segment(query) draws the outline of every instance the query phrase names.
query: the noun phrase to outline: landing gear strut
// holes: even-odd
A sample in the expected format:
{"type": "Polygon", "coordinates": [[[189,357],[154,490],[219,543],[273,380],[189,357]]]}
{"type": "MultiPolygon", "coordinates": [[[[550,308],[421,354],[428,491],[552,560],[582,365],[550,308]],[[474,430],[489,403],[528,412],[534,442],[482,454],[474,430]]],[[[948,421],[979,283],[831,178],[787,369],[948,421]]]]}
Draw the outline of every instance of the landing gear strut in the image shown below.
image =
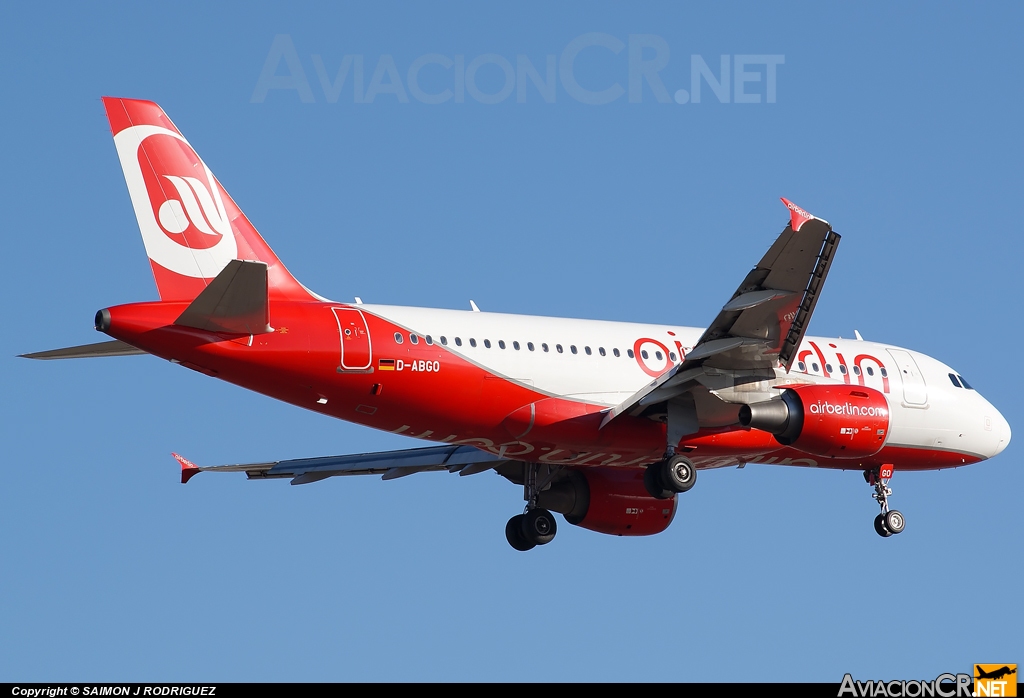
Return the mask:
{"type": "Polygon", "coordinates": [[[681,455],[669,453],[664,459],[648,466],[644,475],[644,481],[645,487],[651,496],[660,499],[669,499],[677,493],[685,492],[692,488],[696,481],[697,471],[692,461],[681,455]]]}
{"type": "Polygon", "coordinates": [[[512,547],[519,551],[527,551],[538,545],[544,545],[552,541],[557,531],[557,524],[554,516],[549,510],[537,506],[537,499],[541,490],[548,485],[555,471],[549,469],[546,479],[538,481],[540,465],[527,462],[524,466],[524,498],[527,502],[525,513],[514,516],[507,522],[505,530],[507,540],[512,547]]]}
{"type": "Polygon", "coordinates": [[[879,468],[863,471],[866,482],[874,487],[875,492],[871,495],[878,503],[880,507],[880,513],[874,518],[874,529],[881,537],[887,537],[900,533],[904,530],[905,520],[900,511],[894,509],[890,510],[888,504],[888,497],[893,493],[888,484],[893,474],[893,466],[888,463],[879,468]]]}

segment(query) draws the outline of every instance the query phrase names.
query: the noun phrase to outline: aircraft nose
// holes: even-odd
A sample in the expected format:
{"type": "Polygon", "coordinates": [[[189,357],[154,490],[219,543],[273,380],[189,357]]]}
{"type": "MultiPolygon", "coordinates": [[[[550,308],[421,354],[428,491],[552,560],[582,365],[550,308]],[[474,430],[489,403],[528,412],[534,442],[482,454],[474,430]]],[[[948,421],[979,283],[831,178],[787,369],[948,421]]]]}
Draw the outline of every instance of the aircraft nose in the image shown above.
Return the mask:
{"type": "Polygon", "coordinates": [[[993,410],[994,414],[990,417],[993,435],[996,442],[990,457],[997,455],[1005,449],[1009,443],[1011,438],[1011,428],[1006,420],[998,410],[993,410]]]}

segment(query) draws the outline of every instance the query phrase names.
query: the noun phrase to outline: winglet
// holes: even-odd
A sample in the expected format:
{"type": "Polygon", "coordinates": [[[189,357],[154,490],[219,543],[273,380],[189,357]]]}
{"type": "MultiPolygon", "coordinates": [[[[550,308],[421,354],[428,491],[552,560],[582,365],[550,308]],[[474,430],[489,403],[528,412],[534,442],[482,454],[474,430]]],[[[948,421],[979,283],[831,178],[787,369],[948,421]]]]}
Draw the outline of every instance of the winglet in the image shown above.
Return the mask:
{"type": "Polygon", "coordinates": [[[805,222],[815,219],[815,217],[798,206],[785,198],[780,198],[790,211],[791,219],[791,228],[797,233],[805,222]]]}
{"type": "Polygon", "coordinates": [[[201,471],[201,469],[189,460],[178,454],[172,452],[172,456],[181,464],[181,484],[186,484],[190,479],[201,471]]]}

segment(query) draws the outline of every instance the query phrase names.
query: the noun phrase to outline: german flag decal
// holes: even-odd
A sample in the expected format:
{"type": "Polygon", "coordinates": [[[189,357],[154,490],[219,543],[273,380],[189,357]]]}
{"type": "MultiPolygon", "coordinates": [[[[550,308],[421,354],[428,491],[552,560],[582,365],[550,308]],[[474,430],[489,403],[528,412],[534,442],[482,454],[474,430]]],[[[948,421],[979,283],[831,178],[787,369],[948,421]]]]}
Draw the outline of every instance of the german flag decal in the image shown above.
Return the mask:
{"type": "Polygon", "coordinates": [[[379,359],[378,366],[378,370],[383,371],[391,371],[395,370],[395,363],[396,363],[394,359],[383,359],[379,359]]]}

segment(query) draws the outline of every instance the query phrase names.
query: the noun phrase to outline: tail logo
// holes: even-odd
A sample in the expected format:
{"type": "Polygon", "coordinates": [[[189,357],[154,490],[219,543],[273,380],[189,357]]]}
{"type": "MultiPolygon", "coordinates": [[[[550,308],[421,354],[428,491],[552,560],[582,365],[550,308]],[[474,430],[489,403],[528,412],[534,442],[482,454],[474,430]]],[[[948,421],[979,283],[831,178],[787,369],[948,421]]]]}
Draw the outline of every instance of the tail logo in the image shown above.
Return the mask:
{"type": "MultiPolygon", "coordinates": [[[[157,217],[162,228],[177,241],[174,236],[183,235],[189,247],[203,249],[214,246],[224,234],[230,234],[230,225],[215,203],[210,191],[198,178],[172,175],[162,176],[173,185],[178,197],[164,200],[157,209],[157,217]],[[194,235],[197,230],[200,236],[194,235]]],[[[159,199],[166,193],[156,192],[159,199]]],[[[154,199],[152,189],[149,194],[154,199]]]]}
{"type": "Polygon", "coordinates": [[[114,139],[148,255],[152,261],[169,270],[188,277],[213,278],[237,255],[237,246],[220,187],[210,170],[181,135],[163,127],[151,125],[136,125],[120,131],[114,139]]]}

